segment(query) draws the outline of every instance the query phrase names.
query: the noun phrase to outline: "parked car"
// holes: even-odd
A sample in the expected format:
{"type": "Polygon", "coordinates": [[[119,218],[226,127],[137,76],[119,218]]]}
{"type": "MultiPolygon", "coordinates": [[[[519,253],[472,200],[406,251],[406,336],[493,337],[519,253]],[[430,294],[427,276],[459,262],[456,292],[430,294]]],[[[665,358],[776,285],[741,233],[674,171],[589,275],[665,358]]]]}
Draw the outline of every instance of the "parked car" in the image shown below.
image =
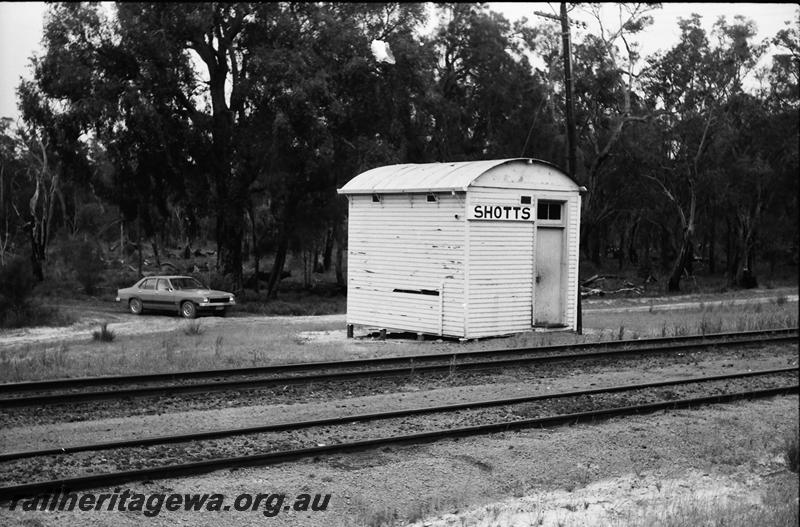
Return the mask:
{"type": "Polygon", "coordinates": [[[173,311],[178,313],[185,318],[195,318],[200,311],[212,311],[217,314],[224,316],[228,307],[235,305],[235,298],[232,293],[208,289],[195,278],[188,276],[150,276],[141,279],[131,287],[117,290],[116,301],[126,303],[130,312],[138,316],[145,310],[156,310],[173,311]]]}

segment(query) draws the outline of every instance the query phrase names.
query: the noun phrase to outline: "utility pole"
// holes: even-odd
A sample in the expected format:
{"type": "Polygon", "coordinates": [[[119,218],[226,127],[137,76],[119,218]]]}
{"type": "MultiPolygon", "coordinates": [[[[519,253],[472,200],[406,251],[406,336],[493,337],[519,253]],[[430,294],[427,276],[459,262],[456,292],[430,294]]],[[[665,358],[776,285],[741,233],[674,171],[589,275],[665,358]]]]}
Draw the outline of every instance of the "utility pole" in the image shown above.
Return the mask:
{"type": "Polygon", "coordinates": [[[567,172],[574,180],[576,169],[576,150],[575,129],[573,101],[574,95],[572,72],[571,47],[570,23],[567,12],[566,2],[561,2],[560,7],[560,16],[550,14],[538,11],[533,11],[536,15],[561,22],[561,28],[565,90],[566,122],[568,145],[568,163],[567,172]]]}
{"type": "MultiPolygon", "coordinates": [[[[536,15],[553,20],[560,21],[561,27],[565,89],[566,123],[568,148],[568,162],[567,173],[574,181],[576,173],[576,145],[573,101],[574,95],[572,73],[570,23],[568,16],[566,2],[560,2],[560,16],[534,11],[536,15]]],[[[580,289],[580,278],[578,278],[577,305],[577,318],[576,329],[578,334],[582,334],[582,311],[580,289]]],[[[577,258],[580,260],[580,250],[577,258]]]]}

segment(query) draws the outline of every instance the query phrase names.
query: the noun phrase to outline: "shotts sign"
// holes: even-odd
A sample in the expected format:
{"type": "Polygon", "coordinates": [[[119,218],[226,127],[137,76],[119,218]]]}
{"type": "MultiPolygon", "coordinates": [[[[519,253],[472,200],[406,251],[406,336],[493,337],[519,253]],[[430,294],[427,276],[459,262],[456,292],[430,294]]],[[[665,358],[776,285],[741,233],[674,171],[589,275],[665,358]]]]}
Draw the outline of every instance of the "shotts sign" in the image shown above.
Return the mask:
{"type": "Polygon", "coordinates": [[[472,204],[468,210],[468,219],[473,220],[517,221],[533,222],[534,218],[531,205],[503,205],[481,204],[472,204]]]}

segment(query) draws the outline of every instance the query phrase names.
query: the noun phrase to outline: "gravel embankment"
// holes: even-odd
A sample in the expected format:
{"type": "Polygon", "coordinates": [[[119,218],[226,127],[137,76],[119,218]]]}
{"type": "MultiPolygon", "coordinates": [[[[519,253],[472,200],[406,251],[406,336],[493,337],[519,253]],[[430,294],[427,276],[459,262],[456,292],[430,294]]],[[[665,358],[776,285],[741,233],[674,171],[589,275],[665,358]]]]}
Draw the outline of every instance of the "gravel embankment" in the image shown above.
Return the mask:
{"type": "Polygon", "coordinates": [[[243,391],[234,390],[218,392],[79,402],[41,407],[28,407],[0,410],[0,422],[11,428],[54,423],[166,414],[179,412],[237,408],[263,405],[266,400],[272,405],[285,405],[349,399],[383,394],[425,391],[462,386],[509,384],[541,384],[545,379],[581,375],[597,375],[605,372],[634,371],[645,372],[652,369],[679,366],[688,372],[702,371],[702,365],[708,363],[710,368],[733,368],[746,367],[761,369],[797,364],[796,346],[792,344],[773,344],[763,347],[750,346],[740,349],[727,349],[713,348],[701,351],[658,355],[650,357],[632,356],[627,358],[558,362],[527,367],[517,366],[500,370],[472,371],[455,369],[449,373],[417,374],[394,378],[354,379],[306,384],[288,384],[243,391]]]}
{"type": "Polygon", "coordinates": [[[462,410],[328,426],[185,443],[78,453],[19,460],[3,463],[0,478],[0,484],[15,484],[51,478],[61,478],[190,462],[223,457],[256,455],[264,453],[431,431],[480,425],[504,421],[511,422],[524,419],[657,402],[797,384],[797,373],[790,373],[630,391],[618,393],[568,397],[494,407],[462,410]]]}

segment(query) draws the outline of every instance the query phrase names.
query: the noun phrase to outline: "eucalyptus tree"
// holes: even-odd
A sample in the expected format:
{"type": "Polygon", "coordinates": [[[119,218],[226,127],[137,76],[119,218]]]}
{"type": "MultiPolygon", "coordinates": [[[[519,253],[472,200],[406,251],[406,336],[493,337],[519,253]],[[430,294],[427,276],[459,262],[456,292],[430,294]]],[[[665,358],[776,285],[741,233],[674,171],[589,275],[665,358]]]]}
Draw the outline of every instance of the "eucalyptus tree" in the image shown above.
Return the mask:
{"type": "Polygon", "coordinates": [[[552,153],[542,147],[541,137],[546,135],[547,116],[541,114],[541,108],[547,97],[546,89],[530,63],[528,56],[535,41],[535,31],[528,27],[526,19],[512,25],[501,15],[489,10],[485,4],[467,4],[453,3],[440,6],[440,22],[435,39],[438,61],[431,111],[435,120],[436,133],[432,138],[432,146],[437,160],[466,160],[505,157],[518,157],[528,152],[535,152],[538,157],[549,158],[552,153]],[[538,120],[535,130],[531,123],[538,120]]]}
{"type": "Polygon", "coordinates": [[[254,105],[252,125],[247,130],[245,162],[257,167],[258,181],[268,196],[275,234],[275,256],[268,286],[268,296],[275,297],[289,245],[309,247],[327,233],[336,237],[340,248],[344,210],[335,190],[360,171],[379,165],[419,158],[423,155],[426,120],[424,116],[425,72],[430,70],[424,44],[417,39],[415,28],[424,21],[424,10],[419,4],[384,4],[300,4],[273,14],[273,20],[280,21],[280,28],[251,35],[247,41],[257,59],[252,60],[254,105]],[[376,63],[370,53],[370,40],[386,40],[396,52],[397,60],[394,65],[376,63]]]}
{"type": "Polygon", "coordinates": [[[762,78],[762,89],[753,94],[741,94],[731,100],[727,108],[726,119],[720,123],[726,140],[720,142],[717,153],[720,166],[727,176],[723,189],[727,213],[725,217],[728,232],[726,247],[728,256],[726,272],[729,284],[744,286],[757,284],[756,260],[768,261],[772,272],[778,260],[797,263],[798,209],[798,184],[800,136],[800,92],[797,85],[800,72],[800,32],[797,25],[800,14],[798,9],[794,19],[771,40],[776,49],[769,67],[762,78]]]}
{"type": "Polygon", "coordinates": [[[34,96],[21,87],[20,92],[22,100],[23,115],[29,117],[26,126],[18,128],[16,137],[18,159],[29,182],[25,192],[25,207],[14,211],[23,218],[23,226],[30,243],[31,269],[35,278],[40,281],[45,279],[49,246],[59,225],[59,216],[63,225],[67,224],[68,206],[64,196],[64,189],[74,185],[84,183],[87,166],[82,153],[86,148],[79,141],[80,132],[76,122],[65,116],[55,116],[45,110],[40,116],[32,119],[29,113],[34,96]],[[61,212],[57,218],[56,211],[61,212]]]}
{"type": "Polygon", "coordinates": [[[594,19],[591,31],[586,33],[582,40],[574,45],[574,64],[576,115],[579,156],[582,161],[578,163],[577,178],[588,190],[583,200],[582,223],[582,244],[595,264],[600,264],[601,250],[610,234],[608,227],[618,214],[625,214],[628,220],[620,222],[621,237],[634,231],[639,213],[630,209],[631,202],[636,202],[635,167],[633,173],[614,162],[616,158],[625,154],[621,147],[623,132],[633,124],[642,123],[652,118],[653,112],[642,103],[640,79],[642,74],[637,39],[642,31],[652,24],[652,12],[659,8],[659,4],[589,4],[586,8],[594,19]],[[616,11],[618,24],[608,26],[601,15],[602,10],[616,11]]]}
{"type": "Polygon", "coordinates": [[[800,104],[800,8],[797,8],[793,20],[785,22],[786,28],[780,30],[771,41],[776,48],[767,80],[771,88],[768,96],[773,107],[797,109],[800,104]]]}
{"type": "MultiPolygon", "coordinates": [[[[18,90],[22,115],[30,129],[38,131],[58,153],[61,163],[57,169],[65,183],[90,189],[100,197],[118,206],[124,218],[144,226],[147,236],[155,233],[168,215],[166,201],[181,189],[185,154],[182,139],[185,135],[186,120],[175,114],[169,99],[163,97],[164,78],[176,74],[173,69],[153,67],[146,59],[139,62],[141,41],[123,33],[120,25],[127,25],[124,16],[120,19],[99,4],[52,4],[46,17],[43,40],[44,52],[41,56],[32,58],[33,79],[22,83],[18,90]]],[[[141,238],[139,265],[141,273],[141,238]]]]}
{"type": "MultiPolygon", "coordinates": [[[[244,236],[244,219],[249,186],[254,178],[253,171],[238,170],[236,137],[250,117],[250,66],[251,54],[244,42],[248,33],[263,31],[269,22],[255,16],[256,6],[248,3],[225,4],[217,3],[179,4],[165,3],[120,3],[117,7],[123,44],[131,49],[142,71],[153,81],[149,88],[152,94],[167,103],[176,118],[188,120],[191,132],[189,139],[194,148],[185,154],[194,172],[186,176],[186,185],[199,184],[206,187],[209,193],[208,205],[214,215],[218,265],[222,273],[229,276],[235,290],[240,290],[242,282],[242,244],[244,236]]],[[[258,9],[278,11],[278,4],[264,4],[258,9]]]]}
{"type": "Polygon", "coordinates": [[[761,237],[761,242],[772,269],[778,260],[788,260],[796,268],[798,261],[798,238],[800,225],[798,221],[800,186],[797,175],[800,171],[798,150],[800,146],[800,7],[791,21],[786,21],[786,28],[780,30],[771,42],[777,49],[767,78],[769,90],[764,94],[771,122],[768,136],[764,137],[777,175],[776,190],[780,197],[772,206],[765,208],[764,222],[767,235],[761,237]]]}
{"type": "MultiPolygon", "coordinates": [[[[757,284],[755,265],[757,247],[775,245],[774,241],[782,237],[780,233],[782,229],[774,225],[767,236],[759,236],[765,216],[781,209],[781,203],[791,202],[791,197],[782,194],[787,190],[780,177],[794,169],[795,180],[797,172],[797,124],[788,127],[768,111],[764,100],[748,94],[738,94],[729,100],[724,114],[717,124],[718,132],[709,152],[715,159],[715,169],[725,174],[714,190],[724,198],[729,229],[728,235],[727,274],[729,284],[753,288],[757,284]],[[761,237],[765,238],[765,243],[759,243],[761,237]]],[[[787,215],[782,218],[790,224],[792,215],[787,215]]]]}
{"type": "Polygon", "coordinates": [[[25,211],[23,195],[32,195],[19,149],[19,141],[11,126],[11,118],[2,118],[0,122],[0,266],[6,265],[6,257],[8,253],[14,254],[20,245],[20,232],[24,219],[21,211],[25,211]]]}
{"type": "Polygon", "coordinates": [[[693,14],[690,19],[680,19],[681,37],[673,48],[650,59],[645,88],[651,107],[658,111],[657,120],[661,128],[661,142],[653,147],[662,153],[662,159],[653,159],[644,176],[650,180],[672,206],[674,215],[678,218],[679,232],[676,236],[678,250],[670,270],[668,290],[679,291],[681,278],[690,271],[695,254],[695,243],[698,208],[703,192],[714,192],[712,178],[715,173],[707,150],[715,139],[727,103],[732,96],[742,92],[742,80],[755,66],[764,49],[763,44],[753,44],[755,29],[752,23],[737,16],[734,25],[728,25],[723,17],[715,23],[712,35],[718,40],[713,46],[701,24],[700,15],[693,14]]]}
{"type": "MultiPolygon", "coordinates": [[[[276,231],[276,257],[272,271],[281,270],[294,225],[329,210],[331,217],[341,218],[341,207],[332,206],[337,186],[361,166],[424,156],[427,121],[421,100],[428,85],[416,71],[430,71],[425,50],[413,32],[424,19],[424,7],[418,4],[222,3],[190,4],[152,3],[119,3],[112,10],[98,4],[53,4],[46,26],[44,56],[34,60],[34,80],[21,86],[25,119],[49,130],[67,131],[73,155],[93,161],[93,182],[103,197],[119,205],[126,217],[142,223],[148,236],[163,225],[170,207],[213,217],[219,267],[239,291],[242,283],[242,251],[246,212],[257,198],[269,204],[276,231]],[[401,55],[396,68],[376,66],[369,56],[369,41],[380,37],[391,42],[401,55]]],[[[274,296],[276,284],[270,283],[270,294],[274,296]]]]}

